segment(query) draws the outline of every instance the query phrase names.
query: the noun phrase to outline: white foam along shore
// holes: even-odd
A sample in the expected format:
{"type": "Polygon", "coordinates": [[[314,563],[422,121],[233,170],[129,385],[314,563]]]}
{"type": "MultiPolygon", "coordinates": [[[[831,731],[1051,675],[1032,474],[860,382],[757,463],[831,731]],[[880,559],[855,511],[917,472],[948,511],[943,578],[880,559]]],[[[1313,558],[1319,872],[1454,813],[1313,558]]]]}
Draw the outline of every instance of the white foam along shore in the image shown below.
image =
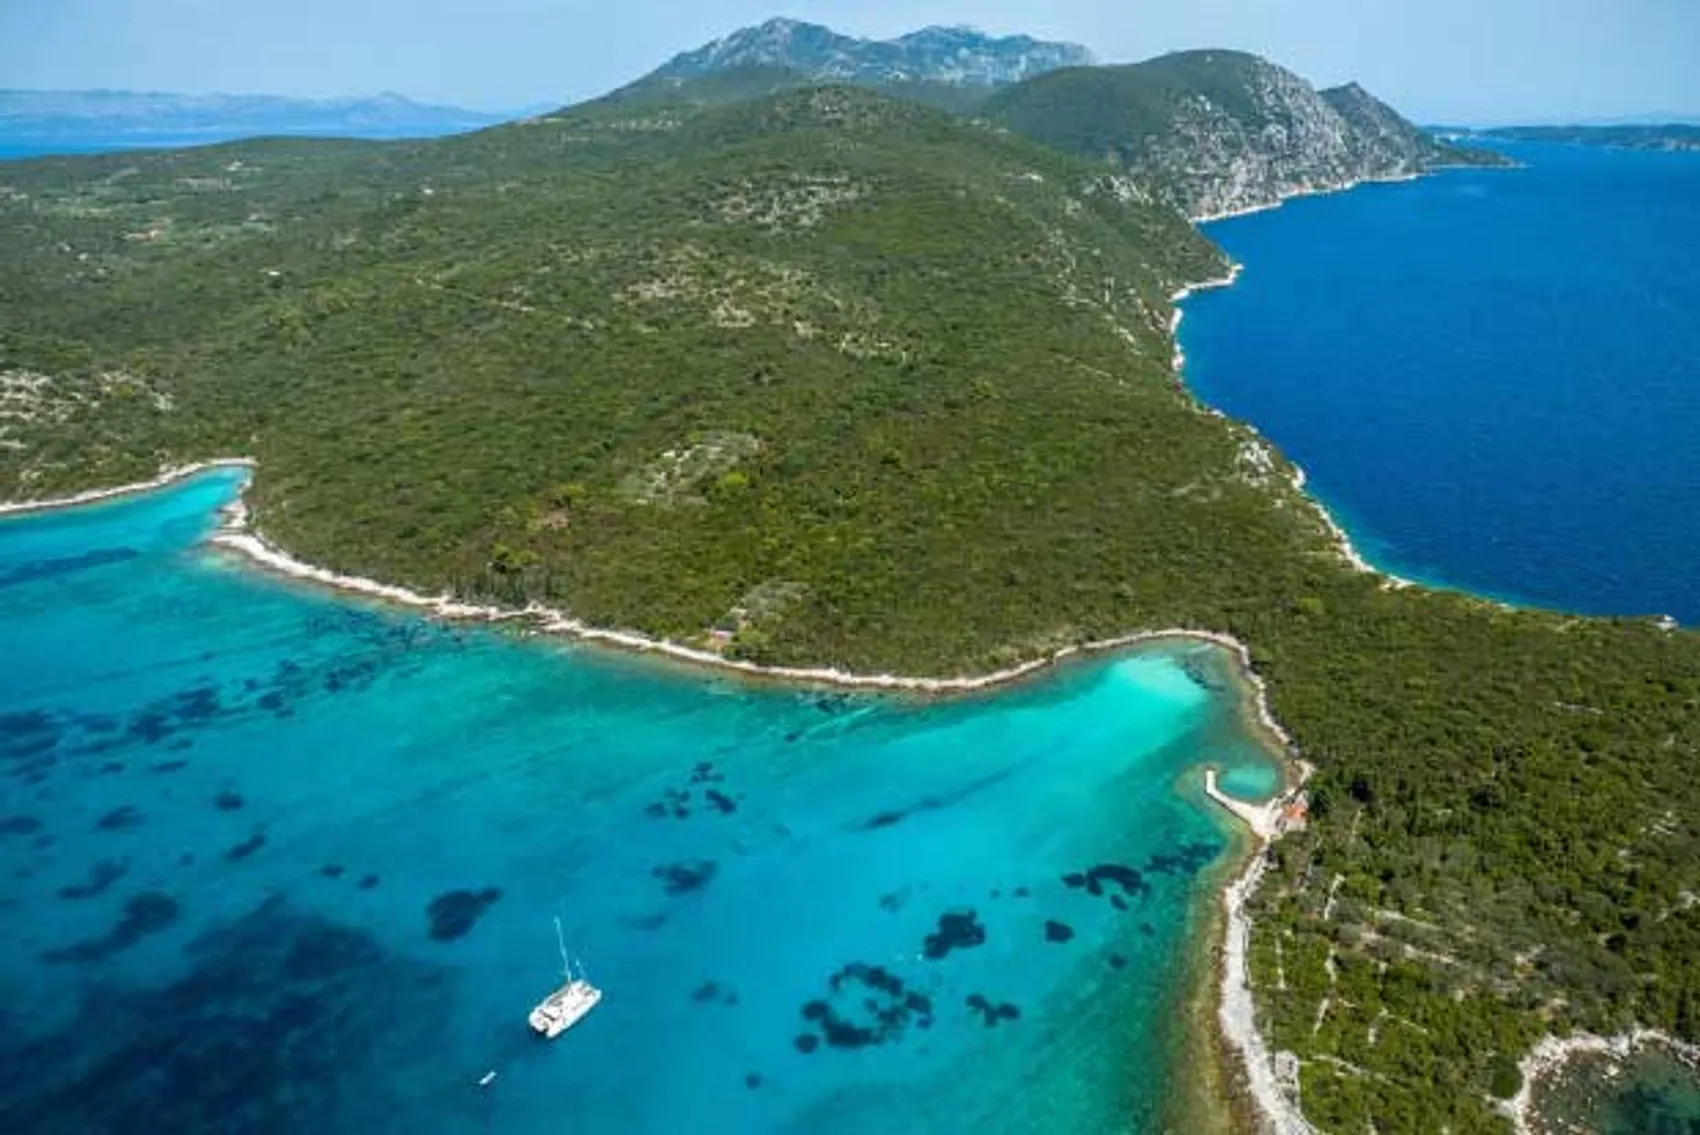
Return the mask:
{"type": "Polygon", "coordinates": [[[1661,1031],[1637,1028],[1629,1032],[1610,1037],[1578,1032],[1568,1037],[1546,1036],[1519,1062],[1522,1082],[1516,1095],[1502,1105],[1505,1114],[1511,1119],[1515,1135],[1541,1135],[1541,1129],[1534,1126],[1533,1097],[1537,1085],[1556,1074],[1576,1056],[1595,1054],[1622,1061],[1645,1047],[1663,1047],[1692,1067],[1700,1070],[1700,1046],[1686,1043],[1661,1031]]]}

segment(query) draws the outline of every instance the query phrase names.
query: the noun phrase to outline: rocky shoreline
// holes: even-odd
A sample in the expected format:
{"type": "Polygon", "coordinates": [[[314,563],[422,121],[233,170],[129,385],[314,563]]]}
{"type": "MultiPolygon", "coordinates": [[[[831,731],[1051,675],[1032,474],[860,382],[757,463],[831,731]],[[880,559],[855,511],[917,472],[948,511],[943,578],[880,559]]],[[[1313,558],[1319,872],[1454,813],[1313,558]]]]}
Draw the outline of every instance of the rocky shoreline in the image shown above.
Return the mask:
{"type": "Polygon", "coordinates": [[[1503,1104],[1503,1111],[1512,1122],[1515,1135],[1542,1135],[1543,1129],[1535,1124],[1534,1093],[1541,1082],[1555,1076],[1575,1057],[1587,1054],[1597,1054],[1621,1061],[1650,1046],[1664,1047],[1690,1066],[1700,1069],[1700,1046],[1689,1044],[1661,1031],[1638,1028],[1609,1038],[1587,1033],[1576,1033],[1567,1037],[1545,1036],[1518,1064],[1522,1082],[1516,1095],[1503,1104]]]}

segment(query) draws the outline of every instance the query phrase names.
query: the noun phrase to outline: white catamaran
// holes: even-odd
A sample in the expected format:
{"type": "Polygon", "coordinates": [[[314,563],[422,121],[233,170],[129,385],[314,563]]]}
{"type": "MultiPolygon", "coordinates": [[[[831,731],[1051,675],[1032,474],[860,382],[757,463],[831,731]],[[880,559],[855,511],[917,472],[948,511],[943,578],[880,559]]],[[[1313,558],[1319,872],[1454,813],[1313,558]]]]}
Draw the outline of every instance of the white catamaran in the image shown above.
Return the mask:
{"type": "Polygon", "coordinates": [[[553,1039],[576,1024],[600,1002],[603,993],[585,978],[581,964],[579,976],[575,979],[565,946],[560,920],[557,916],[554,921],[563,964],[564,983],[533,1009],[528,1017],[531,1028],[546,1039],[553,1039]]]}

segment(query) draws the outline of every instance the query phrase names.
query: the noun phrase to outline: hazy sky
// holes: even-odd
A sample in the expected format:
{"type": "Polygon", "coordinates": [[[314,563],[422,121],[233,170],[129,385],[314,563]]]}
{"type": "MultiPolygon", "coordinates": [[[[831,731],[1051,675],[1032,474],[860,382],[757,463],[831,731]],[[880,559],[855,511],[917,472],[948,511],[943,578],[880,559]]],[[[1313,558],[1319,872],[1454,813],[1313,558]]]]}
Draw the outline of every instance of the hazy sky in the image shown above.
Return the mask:
{"type": "Polygon", "coordinates": [[[1323,86],[1353,78],[1413,116],[1429,122],[1523,121],[1661,113],[1700,114],[1700,0],[882,0],[87,0],[0,0],[0,87],[228,91],[328,95],[394,90],[418,99],[491,109],[575,101],[633,79],[672,55],[737,27],[779,14],[825,23],[847,33],[883,37],[931,24],[969,23],[998,34],[1018,31],[1084,43],[1106,62],[1132,61],[1175,48],[1227,45],[1263,53],[1323,86]]]}

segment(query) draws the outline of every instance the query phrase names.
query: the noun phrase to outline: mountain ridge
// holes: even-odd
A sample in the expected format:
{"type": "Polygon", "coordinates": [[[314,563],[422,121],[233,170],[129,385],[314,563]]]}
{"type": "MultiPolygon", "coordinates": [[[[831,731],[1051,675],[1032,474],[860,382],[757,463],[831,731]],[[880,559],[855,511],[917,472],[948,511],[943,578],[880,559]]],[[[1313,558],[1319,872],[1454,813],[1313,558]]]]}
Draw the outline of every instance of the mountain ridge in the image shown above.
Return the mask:
{"type": "Polygon", "coordinates": [[[905,82],[922,81],[991,86],[1015,82],[1058,67],[1089,65],[1093,55],[1081,45],[1041,41],[1025,35],[994,37],[969,27],[928,27],[893,39],[877,40],[842,35],[825,26],[786,18],[776,18],[738,30],[696,49],[680,53],[652,73],[659,77],[686,78],[735,67],[774,66],[790,69],[810,78],[859,82],[905,82]]]}

